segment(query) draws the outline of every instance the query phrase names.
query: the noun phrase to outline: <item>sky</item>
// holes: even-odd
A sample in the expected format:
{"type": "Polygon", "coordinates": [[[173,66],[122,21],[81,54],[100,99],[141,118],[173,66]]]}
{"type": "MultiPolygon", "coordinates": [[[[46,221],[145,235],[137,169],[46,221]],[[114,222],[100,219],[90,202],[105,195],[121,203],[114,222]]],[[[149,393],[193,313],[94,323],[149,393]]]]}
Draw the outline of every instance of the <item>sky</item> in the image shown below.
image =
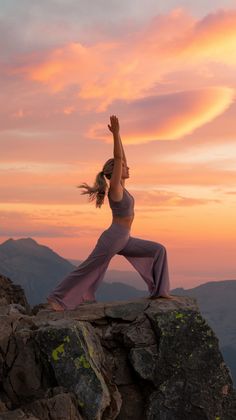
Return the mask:
{"type": "MultiPolygon", "coordinates": [[[[179,287],[190,288],[209,281],[236,279],[235,257],[236,253],[236,124],[235,120],[236,64],[236,0],[197,1],[109,0],[0,0],[0,99],[1,103],[0,126],[0,244],[9,238],[33,237],[38,243],[48,246],[65,258],[84,260],[92,250],[99,236],[112,222],[107,196],[101,210],[75,187],[83,182],[92,185],[104,162],[112,156],[113,150],[112,136],[107,127],[110,115],[116,114],[120,120],[121,135],[131,175],[125,186],[135,198],[135,217],[130,235],[164,244],[167,249],[171,288],[179,287]]],[[[121,256],[114,256],[109,268],[134,271],[131,265],[121,256]]],[[[140,288],[146,288],[141,277],[134,286],[140,288]]]]}

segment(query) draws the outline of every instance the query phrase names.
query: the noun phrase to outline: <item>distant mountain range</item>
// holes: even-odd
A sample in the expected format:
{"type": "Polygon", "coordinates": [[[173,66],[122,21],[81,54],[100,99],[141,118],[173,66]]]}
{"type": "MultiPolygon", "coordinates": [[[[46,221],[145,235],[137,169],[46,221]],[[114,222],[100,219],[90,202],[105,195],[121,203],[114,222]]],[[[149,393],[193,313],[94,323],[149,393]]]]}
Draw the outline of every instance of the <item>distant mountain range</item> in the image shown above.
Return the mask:
{"type": "MultiPolygon", "coordinates": [[[[0,273],[8,277],[16,284],[20,284],[25,291],[27,299],[31,306],[41,303],[46,301],[46,297],[51,290],[71,271],[81,262],[73,259],[69,261],[61,257],[49,248],[39,244],[34,240],[30,238],[16,240],[10,239],[0,245],[0,273]],[[73,261],[75,265],[70,262],[73,261]]],[[[236,307],[235,303],[236,291],[236,280],[225,280],[206,283],[191,289],[178,288],[171,290],[171,294],[184,296],[185,295],[196,298],[202,314],[214,331],[219,339],[219,343],[222,353],[227,364],[230,368],[232,376],[236,382],[236,307]]],[[[137,272],[111,270],[107,270],[106,277],[109,277],[109,282],[103,281],[96,293],[96,297],[98,301],[112,301],[115,296],[115,300],[126,300],[148,295],[147,290],[139,290],[125,283],[126,280],[130,285],[131,279],[137,278],[137,272]]]]}

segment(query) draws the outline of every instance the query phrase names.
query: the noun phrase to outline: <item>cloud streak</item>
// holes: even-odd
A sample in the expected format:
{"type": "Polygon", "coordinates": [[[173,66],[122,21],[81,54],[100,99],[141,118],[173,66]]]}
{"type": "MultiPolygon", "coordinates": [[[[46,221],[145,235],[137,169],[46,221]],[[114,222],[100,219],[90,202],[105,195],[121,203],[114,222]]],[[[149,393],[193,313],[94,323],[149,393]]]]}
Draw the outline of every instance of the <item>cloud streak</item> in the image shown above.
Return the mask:
{"type": "MultiPolygon", "coordinates": [[[[144,143],[155,140],[175,140],[193,132],[197,128],[211,121],[226,110],[233,102],[235,94],[234,90],[226,87],[216,87],[212,88],[182,92],[159,96],[153,96],[131,102],[127,105],[123,104],[121,115],[125,121],[124,127],[126,142],[128,144],[144,143]],[[130,107],[132,110],[131,117],[127,116],[130,107]]],[[[97,125],[89,131],[89,136],[93,138],[99,138],[99,129],[102,134],[105,127],[97,125]]]]}

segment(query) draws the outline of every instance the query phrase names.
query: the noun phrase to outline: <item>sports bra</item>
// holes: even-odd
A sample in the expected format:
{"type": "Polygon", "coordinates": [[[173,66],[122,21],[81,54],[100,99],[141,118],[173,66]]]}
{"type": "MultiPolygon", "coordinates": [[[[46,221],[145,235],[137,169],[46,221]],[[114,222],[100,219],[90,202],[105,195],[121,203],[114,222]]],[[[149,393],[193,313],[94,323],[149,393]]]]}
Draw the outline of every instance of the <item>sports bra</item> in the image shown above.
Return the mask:
{"type": "Polygon", "coordinates": [[[124,188],[123,189],[123,198],[119,201],[113,201],[109,195],[109,189],[108,194],[109,204],[112,211],[113,216],[124,217],[129,216],[133,216],[134,214],[134,199],[132,195],[124,188]]]}

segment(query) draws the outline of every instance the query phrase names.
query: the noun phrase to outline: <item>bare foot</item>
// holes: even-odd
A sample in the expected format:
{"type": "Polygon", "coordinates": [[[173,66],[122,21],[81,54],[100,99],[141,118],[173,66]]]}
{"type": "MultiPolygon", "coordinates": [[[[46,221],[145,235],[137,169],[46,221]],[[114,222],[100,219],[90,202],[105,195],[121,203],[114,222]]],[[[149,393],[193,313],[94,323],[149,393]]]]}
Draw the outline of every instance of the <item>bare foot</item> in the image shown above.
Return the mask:
{"type": "Polygon", "coordinates": [[[52,309],[56,311],[64,311],[64,309],[60,304],[49,299],[47,299],[48,302],[52,309]]]}

